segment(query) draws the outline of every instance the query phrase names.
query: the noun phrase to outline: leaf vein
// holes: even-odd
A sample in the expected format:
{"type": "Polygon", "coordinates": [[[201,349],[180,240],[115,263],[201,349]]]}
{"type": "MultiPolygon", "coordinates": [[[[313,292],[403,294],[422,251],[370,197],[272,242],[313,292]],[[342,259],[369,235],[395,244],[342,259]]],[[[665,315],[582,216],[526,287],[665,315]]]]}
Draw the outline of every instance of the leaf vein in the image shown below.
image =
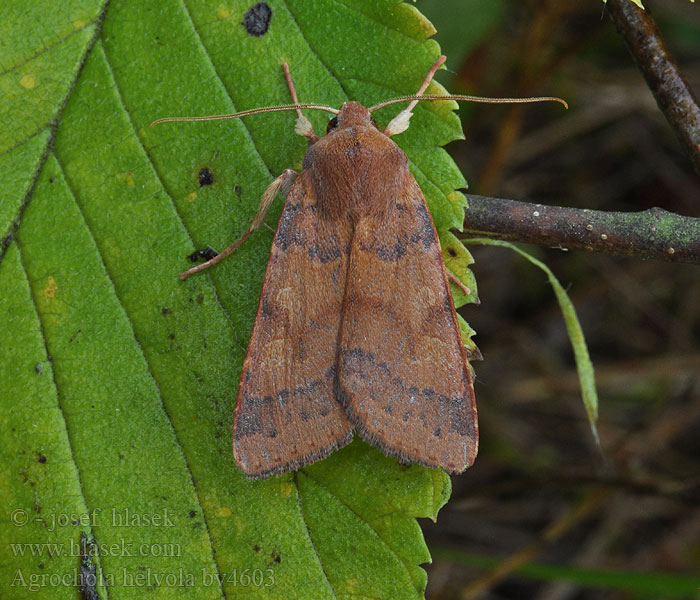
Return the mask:
{"type": "MultiPolygon", "coordinates": [[[[212,560],[219,576],[216,580],[221,581],[221,570],[217,561],[210,528],[195,478],[183,447],[178,437],[177,432],[163,397],[161,389],[143,346],[134,328],[132,319],[118,292],[118,287],[112,276],[84,212],[58,155],[54,153],[55,158],[60,169],[69,192],[77,209],[80,214],[88,234],[95,248],[114,293],[115,298],[127,320],[135,343],[142,357],[148,373],[155,387],[163,413],[167,420],[178,447],[181,451],[183,462],[192,482],[193,489],[202,512],[202,517],[212,553],[212,560]]],[[[221,585],[222,596],[226,599],[226,594],[221,585]]],[[[108,64],[112,78],[113,74],[108,64]]],[[[115,80],[115,90],[117,85],[115,80]]],[[[105,53],[105,62],[107,58],[105,53]]]]}
{"type": "MultiPolygon", "coordinates": [[[[307,471],[302,469],[303,474],[319,486],[323,488],[328,494],[334,498],[361,521],[365,523],[374,533],[375,535],[387,549],[391,554],[395,556],[399,563],[404,567],[410,582],[412,582],[412,578],[409,565],[407,563],[403,558],[399,556],[389,544],[379,533],[372,523],[356,511],[325,485],[315,478],[309,475],[307,471]]],[[[392,514],[394,513],[386,513],[386,515],[392,514]]]]}
{"type": "MultiPolygon", "coordinates": [[[[51,359],[51,375],[56,397],[56,402],[61,415],[63,427],[66,434],[66,441],[70,455],[75,471],[75,477],[77,480],[79,494],[71,494],[70,497],[77,497],[81,498],[87,513],[91,513],[90,505],[85,494],[84,488],[73,445],[71,441],[71,432],[65,417],[65,409],[61,401],[61,393],[56,376],[57,365],[51,359]]],[[[44,325],[32,286],[30,286],[30,296],[34,312],[36,314],[41,336],[44,345],[45,357],[51,357],[46,337],[44,325]]],[[[29,282],[29,275],[24,261],[20,243],[16,241],[19,259],[24,275],[26,281],[29,282]]],[[[87,527],[94,538],[94,534],[92,524],[88,524],[87,527]]],[[[103,588],[107,599],[109,597],[109,592],[106,586],[103,588]]]]}

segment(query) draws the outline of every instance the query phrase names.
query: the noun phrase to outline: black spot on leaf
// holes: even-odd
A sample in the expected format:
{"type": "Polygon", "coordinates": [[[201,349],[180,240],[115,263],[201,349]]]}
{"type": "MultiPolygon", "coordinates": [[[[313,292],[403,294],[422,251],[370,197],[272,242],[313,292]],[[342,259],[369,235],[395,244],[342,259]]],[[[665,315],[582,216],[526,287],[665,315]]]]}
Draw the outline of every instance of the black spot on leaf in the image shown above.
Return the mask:
{"type": "Polygon", "coordinates": [[[197,250],[189,255],[188,254],[188,258],[193,262],[197,262],[200,260],[204,260],[206,261],[215,258],[218,254],[212,247],[208,247],[203,250],[197,250]]]}
{"type": "Polygon", "coordinates": [[[211,185],[214,183],[214,178],[213,174],[207,167],[203,167],[198,174],[198,180],[200,187],[211,185]]]}
{"type": "Polygon", "coordinates": [[[256,37],[262,37],[268,30],[272,16],[272,9],[264,2],[258,2],[247,12],[242,23],[249,35],[256,37]]]}

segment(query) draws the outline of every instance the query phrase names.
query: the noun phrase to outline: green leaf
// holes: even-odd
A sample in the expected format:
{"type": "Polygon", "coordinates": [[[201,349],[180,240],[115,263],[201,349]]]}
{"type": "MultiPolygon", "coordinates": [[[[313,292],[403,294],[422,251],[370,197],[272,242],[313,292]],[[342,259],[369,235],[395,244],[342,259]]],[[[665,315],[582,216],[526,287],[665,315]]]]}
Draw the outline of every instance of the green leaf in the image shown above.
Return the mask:
{"type": "MultiPolygon", "coordinates": [[[[417,6],[432,22],[437,30],[437,36],[444,54],[448,55],[447,71],[440,73],[445,77],[450,71],[454,72],[461,66],[465,57],[474,50],[495,27],[503,15],[506,7],[504,0],[418,0],[417,6]]],[[[444,82],[449,78],[437,78],[444,82]]]]}
{"type": "MultiPolygon", "coordinates": [[[[177,278],[194,248],[224,248],[248,227],[265,186],[285,168],[300,168],[306,144],[293,130],[294,113],[266,114],[239,121],[148,125],[163,116],[216,114],[289,101],[280,65],[289,62],[301,100],[337,105],[350,97],[366,104],[415,91],[439,53],[430,25],[413,7],[394,0],[271,0],[272,20],[265,36],[251,37],[241,23],[254,1],[38,2],[31,6],[12,0],[0,6],[0,110],[5,126],[0,144],[0,233],[7,237],[0,256],[0,310],[6,316],[0,339],[1,525],[0,589],[20,589],[19,596],[51,586],[51,597],[75,598],[81,534],[96,538],[101,597],[142,599],[146,590],[163,597],[222,598],[422,598],[426,575],[419,565],[430,560],[415,518],[434,517],[449,496],[450,480],[442,471],[403,466],[360,441],[297,473],[258,482],[247,482],[233,461],[230,429],[239,376],[270,248],[271,234],[261,229],[229,259],[207,273],[181,282],[177,278]],[[200,186],[201,170],[208,169],[214,182],[200,186]]],[[[443,240],[449,227],[460,227],[463,219],[462,176],[440,146],[462,135],[451,102],[418,106],[410,130],[395,139],[408,154],[443,240]]],[[[326,115],[310,113],[317,132],[325,131],[326,115]]],[[[460,254],[459,275],[468,279],[469,255],[460,254]]],[[[382,125],[396,113],[389,107],[376,116],[382,125]]],[[[267,221],[273,225],[280,209],[278,202],[267,221]]]]}
{"type": "Polygon", "coordinates": [[[543,263],[517,246],[509,242],[484,238],[471,238],[464,240],[464,244],[480,244],[507,247],[519,254],[546,273],[561,309],[574,354],[583,401],[587,414],[590,428],[598,446],[600,445],[596,424],[598,416],[598,400],[593,365],[589,355],[584,335],[573,305],[566,292],[550,269],[543,263]]]}

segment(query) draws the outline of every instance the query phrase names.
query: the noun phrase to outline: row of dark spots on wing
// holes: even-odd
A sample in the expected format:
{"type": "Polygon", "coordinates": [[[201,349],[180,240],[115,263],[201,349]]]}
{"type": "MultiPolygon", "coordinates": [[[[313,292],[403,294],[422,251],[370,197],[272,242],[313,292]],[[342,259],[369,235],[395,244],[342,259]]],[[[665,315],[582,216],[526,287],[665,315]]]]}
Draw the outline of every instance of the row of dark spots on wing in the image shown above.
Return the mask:
{"type": "MultiPolygon", "coordinates": [[[[310,382],[297,385],[295,389],[295,396],[307,399],[308,401],[301,404],[300,415],[303,421],[306,422],[314,415],[310,413],[309,409],[315,409],[315,403],[312,401],[318,389],[323,386],[323,381],[319,379],[310,382]]],[[[327,416],[330,412],[328,406],[323,406],[318,409],[318,414],[323,417],[327,416]]]]}
{"type": "Polygon", "coordinates": [[[310,258],[315,259],[324,264],[340,258],[343,253],[347,253],[348,249],[342,247],[340,241],[336,235],[333,234],[326,239],[324,245],[314,244],[310,245],[307,251],[310,258]]]}
{"type": "MultiPolygon", "coordinates": [[[[444,310],[443,314],[451,316],[453,309],[454,304],[453,303],[452,298],[450,294],[444,294],[443,299],[443,304],[444,310]]],[[[457,331],[459,331],[459,326],[457,323],[457,331]]]]}
{"type": "MultiPolygon", "coordinates": [[[[466,435],[475,441],[476,433],[469,409],[471,405],[468,397],[449,396],[438,394],[431,386],[420,389],[414,385],[406,387],[402,379],[398,377],[393,377],[389,384],[398,391],[384,401],[383,411],[390,415],[401,405],[415,406],[404,411],[401,418],[403,422],[407,422],[413,418],[419,418],[425,425],[426,419],[425,406],[437,403],[439,415],[444,415],[450,431],[462,436],[466,435]]],[[[390,376],[390,370],[386,363],[378,362],[375,355],[360,348],[342,351],[344,361],[343,365],[349,374],[368,379],[372,379],[372,369],[380,369],[384,375],[390,376]]],[[[432,433],[436,437],[442,437],[444,433],[442,428],[438,428],[432,433]]],[[[382,387],[380,381],[378,387],[382,387]]]]}
{"type": "Polygon", "coordinates": [[[436,239],[435,232],[432,220],[427,208],[424,202],[419,202],[415,207],[421,219],[421,223],[419,228],[414,234],[422,243],[424,248],[427,249],[435,244],[436,239]]]}
{"type": "Polygon", "coordinates": [[[367,351],[359,347],[349,349],[341,349],[341,358],[343,362],[343,370],[349,374],[363,378],[370,379],[373,371],[380,371],[383,375],[387,377],[391,375],[391,370],[385,362],[378,362],[375,354],[367,351]]]}
{"type": "Polygon", "coordinates": [[[275,244],[286,252],[290,246],[294,245],[303,246],[303,232],[297,227],[295,227],[295,221],[297,213],[301,210],[301,203],[290,204],[285,207],[279,222],[277,234],[275,240],[275,244]]]}
{"type": "MultiPolygon", "coordinates": [[[[366,252],[373,252],[380,258],[386,261],[392,262],[400,260],[406,255],[409,246],[421,244],[424,250],[427,250],[434,247],[436,240],[431,218],[425,206],[420,205],[416,208],[421,219],[421,223],[419,227],[412,231],[402,231],[398,234],[398,238],[393,244],[389,244],[378,241],[373,244],[360,243],[360,248],[366,252]]],[[[397,208],[401,211],[408,210],[403,206],[397,203],[397,208]]]]}
{"type": "Polygon", "coordinates": [[[283,406],[289,402],[292,397],[296,399],[302,398],[306,401],[301,403],[300,417],[305,422],[317,415],[324,417],[329,414],[330,410],[326,405],[319,406],[314,400],[320,396],[319,389],[325,384],[321,378],[313,381],[296,385],[293,394],[287,389],[280,390],[276,395],[254,396],[245,393],[242,402],[241,410],[237,417],[237,434],[243,436],[263,434],[270,439],[277,437],[277,430],[271,425],[263,429],[261,410],[274,403],[283,406]]]}
{"type": "Polygon", "coordinates": [[[275,240],[275,244],[285,252],[292,246],[297,246],[306,250],[309,257],[324,264],[338,259],[344,254],[349,254],[349,246],[341,241],[335,233],[323,238],[317,236],[321,243],[316,242],[309,244],[306,239],[305,232],[297,222],[297,214],[302,210],[316,211],[316,206],[307,206],[302,208],[301,203],[286,206],[282,215],[275,240]]]}
{"type": "MultiPolygon", "coordinates": [[[[413,418],[419,418],[425,427],[426,423],[426,412],[425,414],[426,405],[419,398],[425,401],[434,401],[436,394],[435,389],[427,387],[420,390],[417,386],[413,385],[405,388],[402,381],[398,378],[395,378],[394,383],[399,386],[402,391],[402,405],[404,402],[410,407],[419,402],[415,408],[421,411],[414,414],[412,407],[402,413],[402,420],[405,424],[413,418]]],[[[435,433],[436,437],[441,437],[440,428],[435,433]]]]}
{"type": "Polygon", "coordinates": [[[261,317],[265,320],[274,320],[277,313],[277,304],[272,300],[268,294],[264,294],[261,298],[261,317]]]}
{"type": "MultiPolygon", "coordinates": [[[[436,394],[432,388],[424,388],[421,392],[417,386],[411,386],[406,388],[402,379],[394,376],[389,382],[385,381],[391,376],[391,370],[385,362],[378,362],[374,353],[365,351],[359,347],[341,352],[344,359],[343,367],[348,375],[358,377],[364,380],[371,380],[376,377],[377,371],[379,371],[379,379],[376,383],[376,388],[385,390],[387,396],[383,401],[382,411],[392,416],[395,410],[399,410],[405,402],[415,402],[420,395],[427,399],[434,399],[436,394]],[[389,392],[389,386],[394,389],[389,392]]],[[[425,423],[426,418],[425,405],[420,405],[421,411],[415,415],[425,423]]],[[[403,413],[402,419],[405,423],[413,416],[410,410],[403,413]]],[[[373,394],[370,400],[375,400],[373,394]]]]}

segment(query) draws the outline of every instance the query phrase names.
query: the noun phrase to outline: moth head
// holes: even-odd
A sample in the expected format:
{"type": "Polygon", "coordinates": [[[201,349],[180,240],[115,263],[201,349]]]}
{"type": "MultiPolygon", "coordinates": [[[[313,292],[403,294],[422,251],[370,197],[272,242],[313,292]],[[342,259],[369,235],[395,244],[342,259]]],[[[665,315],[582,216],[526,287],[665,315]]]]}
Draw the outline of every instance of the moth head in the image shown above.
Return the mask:
{"type": "Polygon", "coordinates": [[[372,126],[377,128],[376,121],[372,118],[368,109],[358,102],[351,101],[343,104],[340,109],[336,117],[329,121],[327,127],[327,134],[337,129],[356,126],[372,126]]]}

